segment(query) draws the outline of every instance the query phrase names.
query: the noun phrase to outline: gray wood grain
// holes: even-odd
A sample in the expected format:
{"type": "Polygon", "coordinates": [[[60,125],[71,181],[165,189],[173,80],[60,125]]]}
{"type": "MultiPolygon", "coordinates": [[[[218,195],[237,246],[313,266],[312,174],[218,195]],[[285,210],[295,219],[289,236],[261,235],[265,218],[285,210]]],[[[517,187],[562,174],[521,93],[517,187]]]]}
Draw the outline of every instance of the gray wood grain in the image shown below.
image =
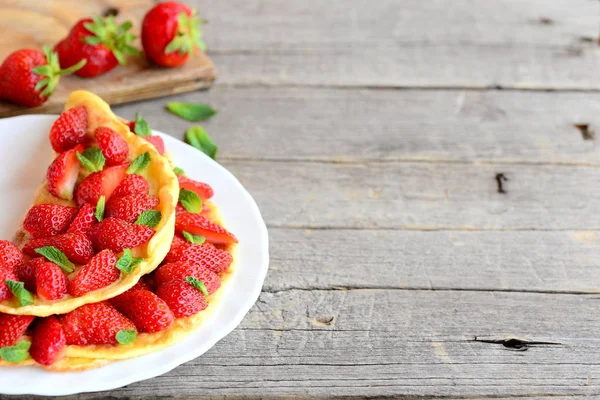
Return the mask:
{"type": "Polygon", "coordinates": [[[497,86],[532,89],[553,88],[588,90],[600,88],[599,49],[593,41],[598,35],[598,3],[590,0],[521,1],[515,0],[477,1],[470,0],[440,1],[355,0],[351,3],[341,0],[323,2],[318,0],[285,3],[275,0],[238,0],[210,2],[192,1],[211,22],[205,29],[210,54],[219,68],[219,82],[230,84],[253,84],[275,85],[282,84],[399,87],[456,87],[483,88],[497,86]]]}

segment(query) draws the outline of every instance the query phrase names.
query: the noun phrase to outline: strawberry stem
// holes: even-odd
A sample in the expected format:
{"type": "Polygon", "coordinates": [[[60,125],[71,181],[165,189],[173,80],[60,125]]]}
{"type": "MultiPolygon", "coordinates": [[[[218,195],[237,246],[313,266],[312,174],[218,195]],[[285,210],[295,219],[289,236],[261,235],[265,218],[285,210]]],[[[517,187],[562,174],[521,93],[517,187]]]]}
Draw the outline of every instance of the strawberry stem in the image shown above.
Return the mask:
{"type": "Polygon", "coordinates": [[[165,54],[169,54],[178,51],[181,55],[195,51],[197,47],[201,50],[206,50],[206,45],[202,39],[202,33],[200,26],[207,22],[206,20],[198,18],[195,9],[189,17],[185,12],[181,12],[178,16],[178,26],[176,35],[173,39],[165,48],[165,54]]]}
{"type": "Polygon", "coordinates": [[[36,83],[35,90],[39,92],[40,97],[46,97],[51,95],[56,88],[62,75],[70,74],[80,69],[86,64],[87,60],[83,59],[76,64],[68,68],[61,70],[58,56],[56,52],[53,52],[49,46],[44,46],[43,50],[46,58],[47,64],[38,66],[32,69],[34,73],[43,77],[45,77],[36,83]]]}
{"type": "Polygon", "coordinates": [[[84,23],[84,27],[94,36],[89,36],[84,39],[85,43],[92,45],[104,44],[110,49],[117,60],[122,65],[126,64],[126,54],[133,55],[139,55],[140,51],[131,45],[136,36],[129,32],[133,25],[130,21],[126,21],[120,25],[117,25],[113,15],[109,16],[104,19],[97,15],[92,16],[93,22],[84,23]]]}

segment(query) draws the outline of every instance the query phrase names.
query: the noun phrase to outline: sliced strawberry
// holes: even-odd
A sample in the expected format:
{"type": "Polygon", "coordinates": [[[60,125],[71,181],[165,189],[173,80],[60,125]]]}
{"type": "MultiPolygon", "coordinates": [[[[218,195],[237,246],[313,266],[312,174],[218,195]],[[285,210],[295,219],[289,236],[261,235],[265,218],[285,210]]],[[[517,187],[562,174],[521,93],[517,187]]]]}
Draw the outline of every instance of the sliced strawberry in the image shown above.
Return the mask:
{"type": "Polygon", "coordinates": [[[210,185],[206,183],[202,182],[196,181],[183,175],[177,175],[178,181],[179,179],[180,189],[185,189],[194,192],[203,200],[210,199],[214,195],[214,191],[210,185]]]}
{"type": "Polygon", "coordinates": [[[103,288],[118,280],[120,276],[120,271],[116,266],[118,258],[111,250],[103,250],[94,256],[89,263],[82,267],[75,277],[69,284],[68,293],[75,297],[79,297],[89,292],[103,288]]]}
{"type": "Polygon", "coordinates": [[[90,235],[94,248],[98,251],[105,249],[109,249],[116,253],[120,253],[124,248],[134,248],[148,242],[154,234],[154,230],[147,226],[139,224],[134,224],[115,218],[106,218],[91,229],[90,235]]]}
{"type": "Polygon", "coordinates": [[[128,291],[143,290],[147,290],[152,291],[151,287],[145,280],[141,279],[140,279],[135,285],[128,290],[128,291]]]}
{"type": "Polygon", "coordinates": [[[57,153],[69,150],[77,145],[85,142],[87,129],[87,111],[85,107],[79,106],[70,109],[62,113],[54,123],[50,132],[50,141],[53,148],[57,153]]]}
{"type": "Polygon", "coordinates": [[[18,339],[24,334],[29,326],[33,321],[35,317],[34,316],[18,315],[13,315],[0,313],[0,348],[8,346],[12,346],[16,344],[18,339]]]}
{"type": "Polygon", "coordinates": [[[25,288],[31,292],[35,292],[36,290],[35,269],[36,271],[37,266],[47,261],[44,257],[37,257],[30,260],[21,267],[16,269],[16,273],[19,281],[24,282],[25,288]]]}
{"type": "Polygon", "coordinates": [[[206,242],[201,245],[194,245],[190,244],[186,246],[180,246],[176,248],[171,248],[164,261],[168,263],[178,262],[178,261],[201,265],[213,271],[214,273],[219,274],[226,270],[231,264],[234,258],[227,251],[219,249],[206,242]]]}
{"type": "Polygon", "coordinates": [[[5,282],[8,280],[18,281],[18,277],[14,271],[6,269],[0,269],[0,302],[9,299],[13,297],[13,295],[11,291],[5,282]]]}
{"type": "Polygon", "coordinates": [[[132,223],[136,221],[139,216],[145,211],[153,209],[159,204],[159,199],[155,196],[144,194],[134,194],[126,196],[111,199],[106,206],[105,217],[110,218],[118,218],[132,223]]]}
{"type": "Polygon", "coordinates": [[[212,222],[200,214],[190,213],[183,213],[176,216],[175,230],[180,233],[184,231],[196,235],[202,236],[206,238],[206,240],[214,244],[232,244],[238,242],[237,238],[232,234],[220,226],[212,222]]]}
{"type": "Polygon", "coordinates": [[[33,238],[53,236],[66,232],[66,231],[78,212],[78,208],[53,204],[39,204],[33,206],[28,212],[23,223],[23,228],[30,233],[33,238]]]}
{"type": "Polygon", "coordinates": [[[94,134],[98,143],[99,148],[106,159],[106,164],[110,166],[122,164],[126,161],[129,151],[127,143],[115,130],[107,127],[99,127],[95,130],[94,134]]]}
{"type": "Polygon", "coordinates": [[[112,299],[111,302],[118,310],[132,321],[139,332],[156,332],[161,331],[171,326],[174,321],[174,315],[165,302],[149,290],[136,290],[126,292],[112,299]]]}
{"type": "Polygon", "coordinates": [[[67,291],[68,280],[67,277],[61,268],[57,265],[48,261],[35,266],[35,278],[37,295],[43,300],[55,300],[63,298],[67,291]]]}
{"type": "Polygon", "coordinates": [[[5,269],[3,270],[17,271],[18,268],[22,267],[25,263],[24,255],[18,247],[11,242],[6,240],[0,240],[0,270],[5,269]]]}
{"type": "Polygon", "coordinates": [[[23,248],[23,253],[34,256],[38,256],[34,249],[47,246],[54,246],[64,253],[70,261],[80,264],[85,264],[93,257],[94,253],[91,240],[86,235],[78,233],[65,233],[54,237],[33,239],[26,243],[23,248]]]}
{"type": "Polygon", "coordinates": [[[119,165],[106,168],[104,170],[92,173],[82,181],[76,189],[75,196],[77,203],[79,207],[86,203],[96,205],[98,200],[101,196],[105,196],[105,199],[108,200],[114,191],[119,185],[125,176],[126,175],[127,165],[119,165]]]}
{"type": "Polygon", "coordinates": [[[186,277],[191,276],[203,282],[209,294],[213,293],[221,286],[221,280],[219,276],[204,265],[186,262],[176,262],[174,263],[168,263],[158,268],[155,274],[155,282],[159,288],[169,281],[173,280],[184,281],[186,277]]]}
{"type": "Polygon", "coordinates": [[[78,233],[87,235],[90,231],[92,227],[97,221],[95,217],[95,206],[88,203],[85,203],[79,210],[76,216],[70,225],[67,231],[69,233],[78,233]]]}
{"type": "Polygon", "coordinates": [[[136,174],[128,174],[122,181],[112,194],[112,199],[119,197],[136,194],[149,194],[149,183],[145,178],[140,175],[136,174]]]}
{"type": "Polygon", "coordinates": [[[105,301],[85,305],[78,308],[65,315],[60,316],[59,319],[65,332],[67,344],[72,345],[111,344],[117,344],[116,335],[120,330],[136,330],[135,326],[132,322],[119,312],[109,303],[105,301]]]}
{"type": "Polygon", "coordinates": [[[80,167],[80,163],[77,157],[77,153],[84,152],[84,148],[81,144],[71,149],[66,151],[58,155],[48,168],[46,176],[48,189],[53,195],[62,199],[69,200],[73,199],[73,190],[78,177],[80,167]]]}
{"type": "Polygon", "coordinates": [[[157,296],[164,300],[167,305],[171,310],[176,318],[182,318],[194,315],[208,307],[207,300],[200,290],[196,288],[191,284],[184,280],[171,280],[160,286],[157,291],[157,296]]]}
{"type": "Polygon", "coordinates": [[[30,355],[34,360],[43,365],[50,365],[62,358],[64,349],[66,345],[66,339],[64,331],[61,325],[55,316],[49,316],[49,317],[38,319],[34,326],[32,338],[32,343],[30,349],[30,355]]]}
{"type": "Polygon", "coordinates": [[[156,149],[157,151],[160,155],[164,155],[165,151],[165,146],[162,137],[155,135],[151,135],[153,136],[143,136],[142,138],[153,145],[156,149]]]}

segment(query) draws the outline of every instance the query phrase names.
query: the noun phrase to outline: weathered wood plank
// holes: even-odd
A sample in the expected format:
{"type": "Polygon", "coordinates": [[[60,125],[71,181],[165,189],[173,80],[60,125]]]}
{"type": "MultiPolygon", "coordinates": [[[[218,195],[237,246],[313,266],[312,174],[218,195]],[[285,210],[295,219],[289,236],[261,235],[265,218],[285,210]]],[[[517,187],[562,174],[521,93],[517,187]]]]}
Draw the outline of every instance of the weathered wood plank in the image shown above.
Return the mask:
{"type": "MultiPolygon", "coordinates": [[[[349,161],[373,160],[470,161],[481,160],[508,163],[531,163],[600,164],[600,146],[596,146],[596,140],[585,140],[573,124],[586,123],[600,130],[600,93],[541,93],[501,91],[488,92],[447,90],[434,91],[416,90],[355,90],[300,88],[233,88],[221,85],[210,91],[190,93],[169,100],[209,103],[221,111],[218,116],[202,123],[221,147],[220,159],[241,158],[287,160],[326,160],[349,161]]],[[[120,115],[132,119],[138,110],[146,117],[154,128],[181,138],[190,123],[171,115],[164,110],[165,98],[115,108],[120,115]]]]}
{"type": "Polygon", "coordinates": [[[598,292],[600,279],[600,235],[596,232],[533,232],[387,231],[300,230],[270,228],[271,254],[271,267],[264,288],[267,292],[293,289],[367,288],[457,290],[473,290],[563,292],[598,292]]]}
{"type": "Polygon", "coordinates": [[[282,5],[278,0],[242,0],[206,3],[198,0],[192,1],[211,22],[206,31],[209,49],[220,71],[220,82],[231,84],[282,84],[404,87],[408,86],[431,87],[487,87],[497,85],[520,88],[600,89],[600,50],[593,40],[598,36],[597,3],[589,0],[523,1],[514,0],[480,1],[473,0],[433,1],[355,0],[350,7],[346,1],[327,1],[311,0],[282,5]]]}
{"type": "MultiPolygon", "coordinates": [[[[427,394],[431,396],[504,396],[599,395],[600,364],[597,359],[600,319],[595,318],[598,299],[586,296],[535,294],[383,290],[293,291],[264,293],[239,329],[223,340],[204,356],[156,379],[138,383],[110,394],[115,398],[140,397],[168,397],[176,393],[179,398],[208,398],[229,395],[240,397],[299,395],[320,397],[343,396],[394,396],[427,394]],[[502,345],[476,341],[475,337],[503,339],[508,336],[561,343],[553,345],[533,345],[526,351],[514,351],[502,345]]],[[[80,399],[100,398],[105,394],[89,394],[76,397],[80,399]]]]}

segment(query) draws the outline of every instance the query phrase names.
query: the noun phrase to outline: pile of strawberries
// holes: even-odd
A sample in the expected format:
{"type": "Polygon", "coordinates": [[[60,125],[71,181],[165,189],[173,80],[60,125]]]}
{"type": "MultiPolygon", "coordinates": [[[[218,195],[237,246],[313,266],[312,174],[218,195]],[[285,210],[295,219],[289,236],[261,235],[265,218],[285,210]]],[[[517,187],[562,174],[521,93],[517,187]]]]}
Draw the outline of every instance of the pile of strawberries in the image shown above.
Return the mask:
{"type": "MultiPolygon", "coordinates": [[[[100,127],[90,134],[87,123],[87,110],[83,107],[74,107],[61,114],[52,127],[49,140],[58,155],[47,170],[47,185],[50,193],[59,199],[72,201],[69,206],[52,203],[33,205],[22,224],[31,238],[21,249],[7,241],[0,241],[0,302],[14,297],[23,305],[31,304],[36,296],[43,301],[58,300],[68,295],[75,297],[106,287],[134,269],[139,264],[144,245],[154,234],[153,228],[160,221],[159,200],[149,193],[149,183],[141,174],[150,161],[148,153],[143,153],[129,163],[129,147],[119,134],[108,127],[100,127]]],[[[146,276],[125,293],[106,301],[84,305],[66,314],[41,317],[0,314],[0,349],[16,348],[24,341],[30,344],[29,355],[41,365],[50,365],[63,358],[66,345],[124,345],[136,341],[138,333],[156,333],[172,327],[176,319],[192,316],[208,307],[208,297],[221,286],[221,278],[232,262],[232,257],[225,247],[238,242],[235,236],[207,218],[211,210],[202,203],[213,195],[213,190],[208,184],[192,180],[175,169],[181,187],[176,212],[175,236],[163,264],[153,273],[146,276]]],[[[128,126],[135,132],[146,134],[151,130],[140,116],[128,126]]],[[[154,136],[142,136],[154,144],[154,136]]]]}
{"type": "MultiPolygon", "coordinates": [[[[126,63],[127,56],[138,56],[141,52],[131,45],[136,36],[129,32],[133,26],[130,20],[118,25],[112,15],[104,18],[93,16],[79,21],[73,26],[68,35],[52,48],[45,47],[43,51],[31,49],[23,49],[15,51],[6,58],[0,67],[0,98],[27,107],[34,107],[43,104],[55,90],[62,75],[74,73],[81,77],[89,78],[98,76],[114,69],[117,65],[126,63]]],[[[174,67],[184,64],[190,55],[198,49],[205,49],[200,26],[204,21],[199,19],[195,11],[187,6],[176,2],[165,2],[157,5],[146,14],[143,20],[141,34],[142,44],[146,58],[156,65],[164,67],[174,67]]]]}

